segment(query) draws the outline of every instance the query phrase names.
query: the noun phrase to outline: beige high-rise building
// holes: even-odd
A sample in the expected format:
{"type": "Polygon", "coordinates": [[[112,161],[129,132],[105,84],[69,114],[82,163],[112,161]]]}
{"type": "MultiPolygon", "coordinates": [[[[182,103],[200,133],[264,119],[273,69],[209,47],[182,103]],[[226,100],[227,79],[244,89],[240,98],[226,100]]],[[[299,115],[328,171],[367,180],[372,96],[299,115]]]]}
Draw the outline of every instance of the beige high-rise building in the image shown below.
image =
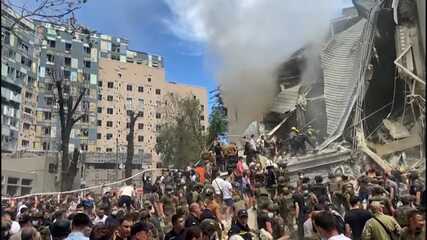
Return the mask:
{"type": "Polygon", "coordinates": [[[151,155],[153,162],[159,159],[155,151],[156,137],[163,119],[163,110],[167,101],[167,97],[171,93],[179,97],[189,96],[197,98],[199,100],[203,110],[203,114],[201,117],[203,128],[207,129],[207,93],[206,89],[181,84],[169,83],[165,80],[165,73],[164,68],[157,68],[146,65],[101,58],[99,62],[99,75],[98,84],[99,90],[97,110],[97,137],[96,144],[89,145],[88,152],[125,152],[127,143],[126,137],[129,132],[129,118],[126,113],[131,110],[137,113],[142,112],[142,117],[139,117],[135,124],[135,132],[134,137],[135,149],[135,153],[144,153],[144,155],[151,155]]]}

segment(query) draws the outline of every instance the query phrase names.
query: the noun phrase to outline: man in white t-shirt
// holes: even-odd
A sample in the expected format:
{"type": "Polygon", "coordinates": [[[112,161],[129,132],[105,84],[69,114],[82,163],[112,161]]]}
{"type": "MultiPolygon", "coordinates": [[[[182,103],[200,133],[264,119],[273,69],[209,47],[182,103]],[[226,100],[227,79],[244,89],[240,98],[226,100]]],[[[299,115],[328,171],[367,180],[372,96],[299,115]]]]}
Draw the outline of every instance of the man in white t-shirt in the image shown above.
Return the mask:
{"type": "Polygon", "coordinates": [[[233,188],[231,184],[226,178],[228,175],[228,173],[224,172],[219,174],[221,175],[219,176],[213,180],[212,185],[217,195],[222,195],[222,199],[225,204],[227,207],[227,216],[231,216],[232,212],[232,209],[234,205],[234,200],[233,202],[232,194],[233,188]]]}
{"type": "Polygon", "coordinates": [[[132,186],[130,182],[127,182],[125,186],[121,187],[119,191],[119,202],[118,200],[119,207],[122,207],[124,204],[129,210],[133,202],[133,198],[136,194],[135,193],[135,189],[133,185],[132,186]]]}

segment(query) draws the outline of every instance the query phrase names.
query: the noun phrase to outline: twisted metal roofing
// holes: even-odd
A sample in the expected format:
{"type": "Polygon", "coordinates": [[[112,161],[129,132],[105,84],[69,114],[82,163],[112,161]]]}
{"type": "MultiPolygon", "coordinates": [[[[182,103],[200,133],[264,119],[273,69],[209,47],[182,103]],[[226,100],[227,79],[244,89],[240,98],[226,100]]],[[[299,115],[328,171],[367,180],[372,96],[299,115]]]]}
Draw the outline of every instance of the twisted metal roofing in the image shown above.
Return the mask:
{"type": "Polygon", "coordinates": [[[300,86],[301,85],[298,85],[293,87],[282,90],[276,97],[273,102],[273,105],[271,109],[272,112],[283,113],[295,110],[295,106],[297,102],[298,94],[300,86]]]}
{"type": "Polygon", "coordinates": [[[321,53],[321,61],[324,74],[324,93],[326,106],[327,122],[327,131],[328,135],[335,133],[340,125],[347,120],[345,117],[347,111],[349,110],[357,85],[359,74],[361,51],[361,37],[366,23],[366,19],[361,19],[351,27],[335,35],[333,39],[328,43],[321,53]]]}

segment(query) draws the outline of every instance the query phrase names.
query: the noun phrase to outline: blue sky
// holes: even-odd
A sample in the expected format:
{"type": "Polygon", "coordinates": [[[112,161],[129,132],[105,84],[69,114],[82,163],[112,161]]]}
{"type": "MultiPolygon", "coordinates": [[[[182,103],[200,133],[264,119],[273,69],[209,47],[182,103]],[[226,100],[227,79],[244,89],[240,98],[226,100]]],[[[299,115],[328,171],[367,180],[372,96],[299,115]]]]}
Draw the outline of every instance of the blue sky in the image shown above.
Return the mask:
{"type": "MultiPolygon", "coordinates": [[[[172,32],[165,20],[172,19],[173,14],[165,0],[89,0],[77,13],[77,18],[79,23],[102,33],[116,36],[123,37],[129,40],[129,48],[135,50],[143,51],[163,56],[165,60],[166,80],[175,82],[205,87],[209,90],[213,90],[216,86],[213,71],[209,67],[205,56],[202,50],[203,46],[196,42],[184,40],[172,32]]],[[[344,6],[351,6],[351,0],[341,0],[341,4],[337,7],[337,12],[344,6]]]]}
{"type": "Polygon", "coordinates": [[[77,13],[78,21],[82,24],[103,33],[116,36],[123,37],[129,40],[129,49],[138,50],[160,55],[165,58],[165,66],[167,80],[182,83],[205,87],[209,90],[214,89],[216,85],[212,73],[207,70],[204,57],[199,50],[199,46],[193,47],[194,43],[186,42],[178,38],[169,30],[164,21],[171,13],[168,7],[163,1],[157,0],[91,0],[80,9],[77,13]]]}

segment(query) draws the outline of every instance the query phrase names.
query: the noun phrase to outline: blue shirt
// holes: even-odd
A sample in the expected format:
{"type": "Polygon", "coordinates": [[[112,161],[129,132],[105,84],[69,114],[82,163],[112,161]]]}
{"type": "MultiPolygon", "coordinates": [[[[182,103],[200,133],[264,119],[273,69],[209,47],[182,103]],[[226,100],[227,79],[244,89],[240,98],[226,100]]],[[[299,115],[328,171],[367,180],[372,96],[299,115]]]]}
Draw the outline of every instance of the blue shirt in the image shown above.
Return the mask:
{"type": "Polygon", "coordinates": [[[71,232],[65,240],[89,240],[89,238],[85,236],[82,232],[80,232],[74,231],[76,232],[71,232]]]}

